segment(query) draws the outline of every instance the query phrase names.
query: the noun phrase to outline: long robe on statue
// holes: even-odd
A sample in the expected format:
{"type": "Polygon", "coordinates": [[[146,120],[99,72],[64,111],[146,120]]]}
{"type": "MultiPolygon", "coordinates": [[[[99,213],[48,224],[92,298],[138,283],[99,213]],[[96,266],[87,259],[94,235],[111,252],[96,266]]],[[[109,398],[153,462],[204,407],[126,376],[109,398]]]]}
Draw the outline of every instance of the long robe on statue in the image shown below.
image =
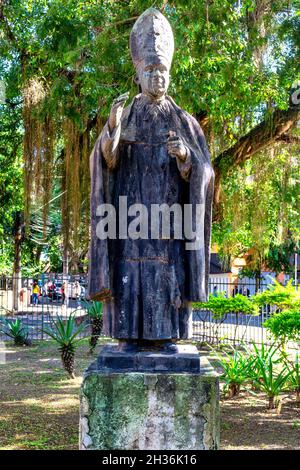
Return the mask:
{"type": "MultiPolygon", "coordinates": [[[[214,176],[203,132],[195,119],[176,105],[168,95],[160,103],[151,103],[147,96],[140,94],[134,98],[131,104],[124,110],[120,126],[110,135],[107,123],[96,143],[91,156],[91,232],[89,282],[89,294],[91,299],[104,301],[103,321],[105,334],[118,339],[138,339],[155,340],[189,338],[190,313],[189,302],[207,300],[208,291],[209,251],[211,228],[211,212],[214,176]],[[184,221],[182,216],[182,237],[177,236],[172,217],[169,238],[151,239],[151,223],[149,215],[149,238],[98,239],[96,231],[100,218],[97,214],[97,206],[106,203],[113,204],[116,209],[118,234],[119,206],[120,196],[126,196],[128,209],[133,204],[143,204],[151,215],[151,206],[155,204],[180,205],[184,216],[184,204],[191,204],[194,215],[198,204],[197,234],[199,246],[195,249],[188,249],[186,244],[192,241],[185,238],[184,221]],[[187,149],[187,158],[184,163],[168,154],[167,139],[170,130],[182,139],[187,149]],[[109,161],[104,157],[107,147],[113,157],[109,161]]],[[[128,216],[128,223],[135,218],[128,216]]]]}

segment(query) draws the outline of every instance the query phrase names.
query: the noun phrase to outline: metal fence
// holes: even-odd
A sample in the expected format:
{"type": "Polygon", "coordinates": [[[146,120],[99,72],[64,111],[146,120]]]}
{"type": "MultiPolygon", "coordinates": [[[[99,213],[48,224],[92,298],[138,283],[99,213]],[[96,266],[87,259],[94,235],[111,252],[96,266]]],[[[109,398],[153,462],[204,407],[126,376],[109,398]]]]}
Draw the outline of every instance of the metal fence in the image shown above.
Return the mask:
{"type": "Polygon", "coordinates": [[[267,334],[267,330],[262,326],[265,320],[268,318],[269,314],[261,312],[260,314],[256,316],[232,313],[226,315],[221,319],[214,319],[211,312],[206,310],[193,310],[193,339],[202,342],[214,343],[215,344],[228,343],[235,346],[243,342],[248,343],[255,342],[256,344],[273,342],[267,334]]]}
{"type": "MultiPolygon", "coordinates": [[[[86,277],[81,275],[70,275],[54,274],[52,275],[44,275],[33,278],[24,278],[0,277],[0,315],[8,319],[21,319],[23,326],[27,328],[30,340],[39,340],[47,338],[44,332],[44,328],[51,325],[58,315],[63,319],[67,319],[72,312],[74,316],[77,324],[85,323],[86,327],[79,336],[88,336],[90,332],[89,322],[85,303],[86,281],[86,277]],[[35,281],[38,286],[39,294],[34,297],[34,285],[35,281]],[[18,285],[14,289],[14,283],[18,285]]],[[[0,340],[8,338],[0,332],[0,340]]]]}
{"type": "MultiPolygon", "coordinates": [[[[258,344],[272,342],[272,339],[268,336],[267,331],[262,325],[277,308],[267,305],[260,309],[259,315],[246,315],[242,313],[230,313],[221,318],[215,319],[210,311],[206,310],[193,310],[193,339],[202,342],[207,342],[213,344],[231,344],[235,346],[242,343],[249,343],[254,342],[258,344]]],[[[227,297],[239,294],[249,297],[258,292],[262,292],[266,290],[272,281],[271,280],[258,283],[254,280],[248,278],[240,280],[237,282],[232,282],[227,278],[210,277],[209,292],[213,294],[223,293],[227,297]]]]}
{"type": "MultiPolygon", "coordinates": [[[[241,313],[230,313],[219,319],[215,319],[209,310],[193,310],[193,339],[200,342],[205,342],[213,344],[229,344],[236,346],[242,343],[250,344],[254,342],[257,344],[271,344],[275,340],[268,334],[268,330],[263,326],[264,322],[277,310],[276,306],[265,305],[261,308],[258,315],[248,315],[241,313]]],[[[237,282],[231,282],[229,278],[215,278],[210,276],[209,290],[211,294],[216,294],[221,292],[227,297],[236,295],[238,293],[249,297],[259,292],[265,291],[272,283],[273,276],[268,276],[259,283],[250,278],[246,278],[242,279],[237,282]]],[[[296,349],[300,346],[295,343],[290,342],[287,346],[291,349],[296,349]]],[[[286,275],[284,285],[290,279],[286,275]]],[[[297,290],[299,285],[296,285],[297,290]]]]}
{"type": "MultiPolygon", "coordinates": [[[[43,275],[36,278],[20,278],[16,279],[5,277],[0,278],[0,315],[10,319],[20,318],[24,326],[28,328],[29,336],[33,341],[47,338],[43,330],[53,322],[58,314],[66,320],[72,312],[78,324],[84,322],[88,327],[82,332],[82,336],[88,336],[90,332],[88,316],[86,310],[85,298],[87,283],[85,275],[76,275],[68,276],[60,274],[43,275]],[[33,295],[33,289],[35,280],[39,288],[39,294],[37,300],[33,295]],[[17,283],[17,287],[13,289],[13,283],[17,283]],[[16,292],[15,299],[12,293],[16,292]]],[[[218,343],[228,343],[236,345],[242,342],[249,343],[253,341],[257,343],[270,342],[266,330],[263,326],[264,321],[275,311],[275,307],[265,306],[258,316],[231,313],[218,320],[214,319],[212,313],[207,310],[193,310],[192,316],[193,328],[193,339],[201,342],[218,343]]],[[[247,296],[252,295],[256,292],[266,290],[271,281],[262,283],[258,285],[254,280],[248,279],[241,280],[237,283],[230,282],[228,278],[210,277],[209,290],[212,294],[223,292],[225,296],[231,296],[237,293],[247,296]]],[[[4,335],[0,333],[0,340],[7,339],[4,335]]]]}

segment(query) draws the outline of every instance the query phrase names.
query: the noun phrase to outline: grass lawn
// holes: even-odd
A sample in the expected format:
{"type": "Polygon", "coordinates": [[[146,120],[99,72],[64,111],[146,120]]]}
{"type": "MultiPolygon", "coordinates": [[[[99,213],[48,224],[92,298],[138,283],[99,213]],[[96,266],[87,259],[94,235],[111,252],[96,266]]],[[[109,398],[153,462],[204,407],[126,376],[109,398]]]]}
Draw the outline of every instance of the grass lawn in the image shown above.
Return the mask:
{"type": "MultiPolygon", "coordinates": [[[[47,450],[52,449],[78,449],[78,427],[79,391],[82,373],[91,361],[91,357],[88,353],[87,341],[83,343],[78,350],[75,364],[77,378],[71,381],[61,367],[60,356],[53,341],[47,341],[30,348],[16,348],[10,343],[0,343],[0,360],[5,355],[5,363],[0,364],[0,450],[27,449],[47,450]]],[[[294,395],[284,395],[281,415],[277,415],[275,411],[267,411],[267,398],[262,394],[253,396],[243,393],[238,398],[221,400],[221,449],[300,449],[300,407],[296,405],[294,395]]]]}

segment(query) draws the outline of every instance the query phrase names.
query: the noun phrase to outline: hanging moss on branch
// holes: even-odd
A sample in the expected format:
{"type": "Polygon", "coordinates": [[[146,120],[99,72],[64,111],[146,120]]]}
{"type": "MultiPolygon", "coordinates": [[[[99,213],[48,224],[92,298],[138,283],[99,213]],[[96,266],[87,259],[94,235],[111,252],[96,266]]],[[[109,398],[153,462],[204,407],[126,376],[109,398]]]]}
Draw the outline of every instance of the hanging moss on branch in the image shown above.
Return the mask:
{"type": "Polygon", "coordinates": [[[88,239],[89,213],[89,186],[90,182],[89,171],[90,137],[85,124],[85,130],[79,129],[76,123],[70,119],[66,119],[63,124],[63,133],[65,145],[64,152],[64,159],[62,180],[63,184],[62,189],[64,193],[62,200],[62,212],[63,228],[64,246],[70,251],[76,251],[78,247],[80,238],[80,245],[87,244],[88,239]],[[83,226],[85,230],[81,230],[83,226]]]}
{"type": "Polygon", "coordinates": [[[23,89],[23,93],[24,105],[23,109],[24,137],[23,144],[25,204],[25,221],[28,226],[29,220],[29,216],[34,202],[36,207],[37,203],[42,207],[44,232],[46,228],[48,212],[48,204],[51,197],[53,177],[52,176],[54,161],[55,129],[54,121],[49,113],[43,113],[43,105],[47,92],[46,88],[42,82],[38,78],[33,78],[28,81],[23,89]]]}
{"type": "Polygon", "coordinates": [[[80,109],[66,117],[61,122],[59,117],[52,113],[47,88],[41,80],[35,78],[29,80],[26,84],[23,91],[24,105],[23,113],[24,127],[24,175],[25,197],[25,220],[28,227],[32,210],[41,207],[43,218],[44,233],[46,228],[52,194],[54,175],[60,178],[62,196],[61,203],[62,231],[64,251],[71,255],[71,259],[76,257],[80,243],[80,249],[83,253],[88,247],[89,205],[89,189],[90,185],[89,166],[89,155],[91,150],[90,137],[91,129],[88,125],[88,118],[83,115],[80,109]],[[64,145],[60,155],[60,163],[57,167],[54,164],[58,149],[60,145],[64,145]]]}

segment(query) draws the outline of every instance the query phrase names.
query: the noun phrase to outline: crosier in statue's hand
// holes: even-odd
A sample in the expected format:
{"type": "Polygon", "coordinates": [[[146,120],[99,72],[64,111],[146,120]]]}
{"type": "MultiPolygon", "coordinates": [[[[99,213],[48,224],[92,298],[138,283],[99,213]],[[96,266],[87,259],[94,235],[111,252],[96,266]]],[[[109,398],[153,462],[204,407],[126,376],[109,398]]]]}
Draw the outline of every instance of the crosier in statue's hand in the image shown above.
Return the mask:
{"type": "Polygon", "coordinates": [[[168,153],[173,157],[178,157],[180,161],[184,162],[186,160],[187,156],[187,149],[183,142],[181,138],[174,133],[176,132],[171,131],[170,130],[168,139],[167,144],[168,153]]]}
{"type": "Polygon", "coordinates": [[[120,124],[125,103],[127,100],[129,96],[129,92],[126,92],[114,100],[112,105],[108,122],[109,128],[110,133],[112,133],[115,128],[120,124]]]}

